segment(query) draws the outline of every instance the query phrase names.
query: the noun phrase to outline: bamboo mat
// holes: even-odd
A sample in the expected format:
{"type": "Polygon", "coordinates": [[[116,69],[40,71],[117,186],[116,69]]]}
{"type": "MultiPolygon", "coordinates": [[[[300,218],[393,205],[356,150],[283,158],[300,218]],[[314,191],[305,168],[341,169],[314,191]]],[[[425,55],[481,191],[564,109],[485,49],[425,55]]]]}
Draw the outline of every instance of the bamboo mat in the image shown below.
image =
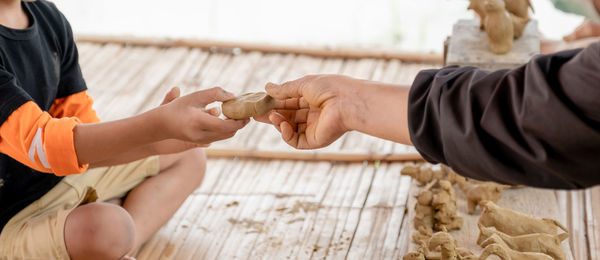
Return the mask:
{"type": "MultiPolygon", "coordinates": [[[[364,162],[313,162],[293,160],[268,160],[231,157],[239,153],[262,151],[266,154],[297,153],[286,145],[272,127],[252,122],[233,139],[213,144],[213,151],[227,153],[228,158],[210,158],[205,181],[173,217],[138,253],[138,259],[314,259],[318,258],[379,259],[396,259],[406,253],[411,223],[411,196],[417,187],[405,176],[400,176],[401,162],[368,163],[364,162]]],[[[303,55],[253,52],[222,53],[187,47],[141,46],[111,43],[101,44],[79,42],[79,47],[82,70],[100,117],[106,121],[130,116],[155,107],[172,86],[179,86],[186,93],[219,85],[235,93],[262,90],[266,81],[281,82],[313,73],[338,73],[368,79],[409,84],[419,70],[434,67],[438,65],[404,62],[396,60],[327,58],[303,55]]],[[[600,259],[600,187],[583,191],[544,191],[545,197],[554,196],[549,201],[539,201],[539,207],[558,213],[561,222],[566,223],[571,233],[568,243],[573,252],[573,259],[600,259]]],[[[322,155],[367,155],[369,159],[384,156],[405,160],[416,154],[414,148],[351,132],[332,145],[317,152],[322,155]]],[[[509,197],[527,204],[528,197],[517,195],[509,197]]],[[[316,156],[310,152],[303,157],[316,156]]]]}

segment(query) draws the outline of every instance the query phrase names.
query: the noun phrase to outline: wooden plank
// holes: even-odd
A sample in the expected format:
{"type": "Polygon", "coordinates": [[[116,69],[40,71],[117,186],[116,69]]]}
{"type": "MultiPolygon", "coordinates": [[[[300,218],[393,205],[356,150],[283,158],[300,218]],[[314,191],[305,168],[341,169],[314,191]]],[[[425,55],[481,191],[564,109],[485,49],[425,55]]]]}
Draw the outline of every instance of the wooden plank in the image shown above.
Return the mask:
{"type": "Polygon", "coordinates": [[[264,150],[244,149],[229,149],[209,148],[206,152],[208,157],[215,158],[219,158],[223,157],[228,158],[243,158],[266,159],[292,160],[315,161],[326,161],[349,162],[360,162],[367,161],[371,162],[378,161],[386,162],[403,161],[410,161],[423,160],[419,153],[414,153],[386,154],[353,152],[354,153],[344,152],[318,152],[300,150],[291,152],[274,150],[268,151],[264,150]]]}
{"type": "Polygon", "coordinates": [[[347,58],[364,59],[368,58],[377,59],[394,59],[413,62],[442,63],[442,58],[440,54],[424,53],[415,53],[403,52],[392,49],[377,48],[361,49],[356,47],[348,48],[340,47],[336,48],[330,47],[308,47],[245,43],[226,42],[190,39],[178,39],[148,38],[117,36],[104,36],[76,35],[76,41],[82,43],[94,43],[99,44],[114,43],[137,46],[150,46],[167,48],[176,47],[184,47],[210,49],[223,51],[231,53],[236,53],[240,51],[256,51],[266,53],[277,53],[305,55],[326,58],[347,58]]]}
{"type": "MultiPolygon", "coordinates": [[[[188,233],[190,231],[185,229],[184,230],[183,225],[187,225],[188,227],[192,227],[192,219],[202,207],[206,201],[207,195],[198,195],[196,194],[191,196],[177,212],[173,218],[154,235],[151,240],[144,244],[137,256],[138,259],[148,259],[160,257],[164,249],[168,247],[173,247],[169,241],[175,236],[182,232],[188,233]],[[178,225],[182,227],[182,229],[177,229],[178,225]]],[[[223,170],[228,170],[224,168],[226,160],[211,160],[208,164],[204,180],[199,190],[215,187],[216,182],[219,178],[223,170]]]]}
{"type": "Polygon", "coordinates": [[[152,109],[162,102],[166,93],[174,87],[178,86],[199,72],[202,68],[209,56],[209,53],[196,49],[191,49],[184,58],[180,60],[176,67],[174,67],[164,80],[158,84],[158,86],[147,96],[145,101],[136,112],[136,114],[152,109]]]}

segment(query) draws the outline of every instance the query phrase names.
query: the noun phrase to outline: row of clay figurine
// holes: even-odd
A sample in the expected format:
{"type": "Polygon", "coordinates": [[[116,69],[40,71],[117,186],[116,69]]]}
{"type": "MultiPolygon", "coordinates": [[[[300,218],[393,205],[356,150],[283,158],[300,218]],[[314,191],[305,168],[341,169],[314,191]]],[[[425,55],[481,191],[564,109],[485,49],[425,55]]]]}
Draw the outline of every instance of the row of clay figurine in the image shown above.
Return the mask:
{"type": "Polygon", "coordinates": [[[402,174],[413,176],[423,187],[416,197],[414,227],[417,231],[412,235],[413,241],[420,247],[417,251],[406,254],[404,260],[439,259],[443,260],[458,259],[486,259],[491,255],[495,255],[504,260],[539,259],[548,260],[552,259],[559,260],[565,259],[565,254],[561,245],[562,241],[569,237],[567,229],[555,220],[534,218],[499,206],[495,204],[500,198],[503,190],[511,186],[472,180],[463,177],[446,167],[434,170],[429,166],[425,165],[420,167],[407,166],[402,170],[402,174]],[[478,223],[480,233],[476,243],[484,249],[478,257],[467,249],[458,246],[455,239],[448,232],[462,227],[462,218],[457,215],[454,184],[458,185],[467,198],[469,206],[469,214],[473,214],[477,205],[483,208],[478,223]],[[559,234],[560,229],[565,232],[559,234]]]}

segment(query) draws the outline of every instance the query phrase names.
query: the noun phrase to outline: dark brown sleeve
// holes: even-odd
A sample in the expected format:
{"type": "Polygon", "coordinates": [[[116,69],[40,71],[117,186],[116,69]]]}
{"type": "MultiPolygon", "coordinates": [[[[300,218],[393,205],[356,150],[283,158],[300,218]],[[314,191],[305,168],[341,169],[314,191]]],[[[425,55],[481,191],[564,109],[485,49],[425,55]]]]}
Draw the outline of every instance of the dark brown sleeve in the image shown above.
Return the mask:
{"type": "Polygon", "coordinates": [[[487,71],[469,67],[448,67],[437,70],[427,70],[419,73],[412,86],[409,99],[409,126],[412,143],[428,162],[446,164],[467,177],[509,184],[523,184],[537,187],[570,189],[587,187],[600,184],[600,43],[596,43],[584,49],[537,56],[527,64],[513,70],[487,71]]]}

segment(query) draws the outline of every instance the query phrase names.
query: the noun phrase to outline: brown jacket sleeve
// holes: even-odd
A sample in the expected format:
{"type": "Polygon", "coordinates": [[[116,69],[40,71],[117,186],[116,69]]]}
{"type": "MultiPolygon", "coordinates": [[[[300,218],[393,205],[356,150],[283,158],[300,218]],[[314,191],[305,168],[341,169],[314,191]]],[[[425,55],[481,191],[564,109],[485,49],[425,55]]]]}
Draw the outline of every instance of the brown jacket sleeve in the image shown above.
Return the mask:
{"type": "Polygon", "coordinates": [[[537,56],[528,63],[516,69],[491,72],[470,67],[447,67],[442,69],[421,71],[416,78],[411,89],[409,100],[409,126],[412,142],[427,161],[446,164],[465,176],[481,180],[488,180],[509,184],[523,184],[537,187],[556,188],[581,188],[600,184],[600,41],[584,49],[537,56]]]}

